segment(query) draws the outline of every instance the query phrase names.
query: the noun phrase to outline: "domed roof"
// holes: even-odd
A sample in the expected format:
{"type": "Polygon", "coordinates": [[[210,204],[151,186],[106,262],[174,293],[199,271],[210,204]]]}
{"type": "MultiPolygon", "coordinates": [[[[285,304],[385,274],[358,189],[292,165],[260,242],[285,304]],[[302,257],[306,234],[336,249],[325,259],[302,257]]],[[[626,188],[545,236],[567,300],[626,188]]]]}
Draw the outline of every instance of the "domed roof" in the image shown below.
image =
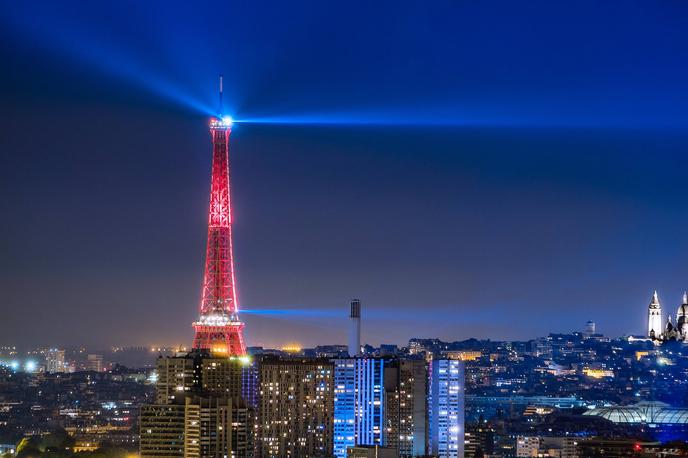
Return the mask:
{"type": "Polygon", "coordinates": [[[584,413],[584,415],[599,416],[615,423],[642,423],[646,421],[641,412],[629,406],[630,407],[605,407],[592,409],[584,413]]]}
{"type": "Polygon", "coordinates": [[[644,401],[633,405],[593,408],[584,413],[584,415],[599,416],[615,423],[643,423],[666,424],[688,424],[688,409],[684,408],[672,408],[666,403],[655,401],[644,401]]]}
{"type": "Polygon", "coordinates": [[[669,408],[667,409],[662,409],[657,415],[654,420],[654,423],[686,424],[688,424],[688,409],[677,409],[669,408]]]}
{"type": "Polygon", "coordinates": [[[682,303],[679,307],[677,313],[677,318],[684,317],[688,317],[688,293],[684,292],[682,303]]]}

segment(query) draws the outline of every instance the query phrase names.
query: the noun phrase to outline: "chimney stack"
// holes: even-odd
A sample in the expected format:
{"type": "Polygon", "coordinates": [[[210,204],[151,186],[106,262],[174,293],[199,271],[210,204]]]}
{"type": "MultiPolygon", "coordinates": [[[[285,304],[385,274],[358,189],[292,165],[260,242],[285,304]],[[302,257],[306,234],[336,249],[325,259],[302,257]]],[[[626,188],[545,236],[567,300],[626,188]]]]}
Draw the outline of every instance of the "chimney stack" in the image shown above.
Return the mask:
{"type": "Polygon", "coordinates": [[[352,299],[350,305],[350,318],[349,341],[348,347],[349,357],[359,356],[361,347],[360,340],[360,336],[361,332],[360,328],[361,310],[361,302],[357,299],[352,299]]]}

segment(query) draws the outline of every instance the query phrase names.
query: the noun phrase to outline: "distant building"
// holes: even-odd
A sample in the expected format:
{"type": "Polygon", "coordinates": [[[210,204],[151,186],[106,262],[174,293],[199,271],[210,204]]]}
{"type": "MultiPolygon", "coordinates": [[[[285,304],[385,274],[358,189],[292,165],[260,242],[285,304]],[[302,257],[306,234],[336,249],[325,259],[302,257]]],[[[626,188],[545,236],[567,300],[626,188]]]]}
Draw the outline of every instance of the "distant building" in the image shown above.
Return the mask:
{"type": "Polygon", "coordinates": [[[468,458],[481,457],[488,455],[492,455],[494,450],[494,430],[489,427],[479,425],[467,427],[464,436],[464,456],[468,458]]]}
{"type": "Polygon", "coordinates": [[[680,425],[688,425],[688,408],[675,408],[665,403],[657,401],[644,401],[636,404],[625,406],[597,407],[587,411],[582,415],[599,416],[615,423],[645,424],[661,425],[665,424],[680,425]]]}
{"type": "Polygon", "coordinates": [[[583,333],[583,337],[586,339],[592,338],[591,337],[596,334],[596,323],[590,320],[586,323],[585,329],[583,333]]]}
{"type": "Polygon", "coordinates": [[[528,436],[518,436],[516,442],[516,458],[544,457],[569,458],[579,458],[577,447],[578,439],[573,437],[550,437],[528,436]]]}
{"type": "Polygon", "coordinates": [[[291,359],[267,358],[260,361],[260,394],[257,436],[258,457],[301,457],[305,458],[331,456],[333,447],[334,369],[332,362],[322,359],[291,359]]]}
{"type": "Polygon", "coordinates": [[[658,343],[671,341],[688,342],[688,293],[684,292],[681,304],[679,306],[676,315],[676,322],[674,325],[671,314],[667,316],[667,320],[665,325],[663,325],[662,314],[662,308],[656,290],[648,307],[648,337],[658,343]]]}
{"type": "Polygon", "coordinates": [[[398,346],[394,344],[381,344],[379,348],[379,355],[383,357],[388,356],[396,356],[398,353],[398,346]]]}
{"type": "Polygon", "coordinates": [[[482,351],[466,351],[462,350],[460,351],[448,351],[443,353],[447,359],[453,359],[463,361],[476,361],[482,357],[482,351]]]}
{"type": "Polygon", "coordinates": [[[662,320],[662,310],[661,305],[659,301],[657,291],[654,291],[652,299],[648,307],[648,337],[655,339],[655,338],[659,339],[663,331],[662,320]]]}
{"type": "Polygon", "coordinates": [[[460,458],[464,456],[464,365],[462,361],[445,359],[436,359],[431,362],[430,370],[429,403],[430,454],[440,458],[460,458]]]}
{"type": "Polygon", "coordinates": [[[516,458],[531,457],[538,457],[540,449],[540,437],[530,437],[518,436],[516,442],[516,458]]]}
{"type": "Polygon", "coordinates": [[[598,457],[611,458],[635,456],[664,456],[657,454],[660,442],[642,442],[632,439],[601,439],[596,438],[592,439],[583,439],[578,444],[578,456],[583,457],[598,457]]]}
{"type": "Polygon", "coordinates": [[[347,458],[399,458],[400,456],[396,448],[365,445],[360,446],[350,447],[347,450],[347,458]]]}
{"type": "Polygon", "coordinates": [[[66,371],[65,358],[65,350],[51,349],[46,352],[46,369],[48,373],[62,373],[66,371]]]}
{"type": "Polygon", "coordinates": [[[344,358],[348,357],[348,345],[324,345],[315,347],[315,356],[319,358],[344,358]]]}
{"type": "Polygon", "coordinates": [[[103,356],[98,354],[88,354],[87,357],[87,363],[86,367],[88,371],[103,372],[103,356]]]}

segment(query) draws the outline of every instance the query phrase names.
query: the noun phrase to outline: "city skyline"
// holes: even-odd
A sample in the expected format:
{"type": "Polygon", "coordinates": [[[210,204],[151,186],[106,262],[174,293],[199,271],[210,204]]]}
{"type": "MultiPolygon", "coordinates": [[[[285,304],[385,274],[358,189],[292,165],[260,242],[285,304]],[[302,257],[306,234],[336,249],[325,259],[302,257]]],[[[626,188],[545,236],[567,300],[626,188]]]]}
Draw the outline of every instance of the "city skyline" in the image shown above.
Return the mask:
{"type": "Polygon", "coordinates": [[[52,19],[48,23],[20,5],[3,9],[1,35],[10,44],[0,55],[12,70],[2,75],[2,161],[0,168],[3,219],[0,282],[4,344],[78,345],[190,344],[201,282],[210,159],[206,127],[216,99],[214,79],[222,71],[227,77],[227,107],[238,119],[231,139],[238,289],[248,345],[346,343],[348,303],[354,297],[362,299],[362,342],[405,343],[410,338],[525,340],[556,331],[582,330],[589,319],[606,335],[645,334],[647,302],[655,288],[672,314],[688,285],[688,273],[682,258],[688,247],[682,229],[688,221],[683,185],[688,137],[685,133],[688,65],[680,44],[688,32],[679,27],[684,8],[635,4],[623,10],[587,3],[578,11],[544,3],[512,13],[513,23],[480,6],[439,5],[436,10],[371,11],[393,15],[395,27],[349,12],[335,22],[326,10],[302,7],[266,15],[250,6],[237,11],[244,19],[261,17],[268,33],[261,37],[228,13],[236,28],[207,27],[208,14],[172,8],[161,18],[153,6],[142,6],[136,19],[110,6],[56,9],[45,3],[52,19]],[[618,33],[609,34],[604,21],[588,21],[592,17],[614,17],[618,33]],[[477,16],[492,25],[488,34],[465,18],[477,16]],[[188,43],[177,38],[172,25],[192,32],[188,43]],[[298,34],[282,23],[285,17],[299,23],[298,34]],[[416,25],[425,31],[413,41],[406,36],[416,25]],[[465,46],[466,32],[483,38],[465,46]],[[586,36],[572,34],[587,24],[586,36]],[[111,16],[122,20],[107,28],[111,16]]]}

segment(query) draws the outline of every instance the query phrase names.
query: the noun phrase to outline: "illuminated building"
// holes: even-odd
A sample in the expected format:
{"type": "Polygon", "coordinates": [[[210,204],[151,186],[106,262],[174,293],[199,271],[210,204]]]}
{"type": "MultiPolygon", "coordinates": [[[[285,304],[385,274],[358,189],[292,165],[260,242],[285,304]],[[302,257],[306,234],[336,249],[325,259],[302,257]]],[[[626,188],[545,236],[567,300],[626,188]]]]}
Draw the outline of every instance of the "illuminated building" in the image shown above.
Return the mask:
{"type": "Polygon", "coordinates": [[[584,368],[583,373],[587,376],[593,378],[613,378],[615,374],[612,370],[599,368],[584,368]]]}
{"type": "Polygon", "coordinates": [[[661,305],[658,299],[657,291],[654,291],[652,299],[648,307],[648,337],[655,339],[659,339],[663,331],[662,320],[662,310],[661,305]]]}
{"type": "MultiPolygon", "coordinates": [[[[230,356],[240,356],[246,354],[243,338],[243,325],[238,316],[238,305],[233,260],[232,237],[232,220],[231,211],[228,143],[232,124],[231,118],[220,116],[210,122],[210,131],[213,145],[212,170],[208,224],[208,233],[204,276],[199,320],[193,323],[195,331],[193,347],[197,349],[208,349],[214,352],[230,356]]],[[[220,81],[220,97],[222,94],[222,81],[220,81]]]]}
{"type": "Polygon", "coordinates": [[[350,304],[350,318],[349,341],[348,351],[351,358],[359,355],[361,351],[361,345],[360,341],[361,333],[361,302],[357,299],[353,299],[350,304]]]}
{"type": "Polygon", "coordinates": [[[232,404],[231,400],[224,398],[189,396],[184,399],[184,403],[147,405],[142,407],[140,421],[140,458],[182,457],[186,458],[245,457],[252,456],[252,449],[245,420],[247,409],[232,404]]]}
{"type": "MultiPolygon", "coordinates": [[[[253,367],[248,357],[232,357],[222,356],[203,350],[195,350],[189,353],[181,353],[172,357],[159,357],[157,363],[156,404],[143,406],[141,412],[141,452],[143,457],[146,450],[149,456],[177,456],[155,452],[158,443],[165,440],[170,428],[178,432],[184,440],[184,456],[203,457],[225,456],[228,449],[232,457],[253,457],[253,438],[252,431],[255,420],[255,411],[244,399],[245,394],[251,395],[247,381],[251,380],[250,374],[253,367]],[[213,431],[223,431],[215,437],[213,431]],[[182,429],[178,426],[182,417],[182,429]],[[144,429],[144,423],[150,425],[144,429]]],[[[164,450],[170,451],[165,444],[164,450]]]]}
{"type": "Polygon", "coordinates": [[[259,364],[260,377],[259,418],[256,441],[258,457],[318,457],[332,455],[333,439],[334,378],[332,362],[322,359],[285,359],[266,357],[259,364]]]}
{"type": "Polygon", "coordinates": [[[141,406],[140,423],[140,458],[156,458],[163,457],[167,458],[184,457],[185,445],[184,441],[185,417],[185,405],[181,404],[156,404],[141,406]]]}
{"type": "Polygon", "coordinates": [[[639,424],[643,423],[657,425],[669,424],[674,425],[688,425],[688,408],[675,408],[665,403],[657,401],[644,401],[636,404],[625,406],[599,407],[588,410],[582,415],[599,416],[615,423],[626,423],[639,424]]]}
{"type": "Polygon", "coordinates": [[[682,299],[682,302],[678,309],[677,314],[676,323],[677,321],[676,327],[681,336],[681,340],[688,341],[688,293],[684,292],[682,299]]]}
{"type": "Polygon", "coordinates": [[[465,457],[492,456],[494,449],[494,435],[495,431],[489,426],[481,424],[467,427],[464,436],[464,453],[465,457]]]}
{"type": "Polygon", "coordinates": [[[283,346],[282,346],[281,350],[286,353],[288,353],[294,355],[302,354],[303,352],[302,346],[296,343],[290,343],[283,346]]]}
{"type": "Polygon", "coordinates": [[[51,349],[46,352],[46,368],[48,373],[60,373],[65,372],[65,350],[51,349]]]}
{"type": "Polygon", "coordinates": [[[385,417],[384,440],[385,446],[397,450],[399,458],[412,457],[426,455],[427,433],[427,407],[426,402],[427,380],[427,372],[425,360],[402,359],[390,362],[386,367],[384,372],[385,402],[385,417]]]}
{"type": "Polygon", "coordinates": [[[347,458],[397,458],[400,456],[395,448],[365,445],[360,445],[362,446],[349,447],[347,451],[347,458]]]}
{"type": "Polygon", "coordinates": [[[651,302],[648,307],[648,337],[653,340],[657,344],[670,341],[688,342],[688,293],[684,292],[681,304],[679,306],[676,315],[676,324],[673,323],[671,314],[667,316],[666,324],[663,327],[662,312],[662,308],[658,298],[657,292],[655,291],[651,302]]]}
{"type": "Polygon", "coordinates": [[[447,351],[445,354],[447,359],[451,359],[463,361],[475,361],[482,357],[482,351],[447,351]]]}
{"type": "Polygon", "coordinates": [[[385,360],[380,358],[346,358],[334,360],[334,455],[339,458],[345,458],[348,447],[363,445],[384,445],[383,430],[385,426],[385,393],[384,388],[385,360]]]}
{"type": "Polygon", "coordinates": [[[156,404],[163,404],[171,403],[196,389],[200,386],[200,375],[196,367],[200,364],[200,354],[196,357],[183,356],[158,358],[157,363],[156,404]]]}
{"type": "Polygon", "coordinates": [[[159,357],[157,363],[157,373],[158,379],[156,385],[157,393],[156,400],[158,404],[170,403],[189,394],[203,393],[219,397],[240,398],[250,398],[255,395],[250,392],[250,386],[252,366],[249,357],[231,357],[221,356],[205,351],[194,350],[188,353],[183,353],[170,357],[159,357]]]}
{"type": "Polygon", "coordinates": [[[86,369],[92,371],[99,372],[103,372],[103,359],[102,355],[96,354],[88,354],[87,357],[87,362],[86,369]]]}
{"type": "Polygon", "coordinates": [[[550,437],[528,436],[518,436],[516,442],[516,458],[544,457],[577,458],[579,456],[577,451],[578,439],[571,437],[550,437]]]}
{"type": "Polygon", "coordinates": [[[442,458],[458,458],[464,456],[464,366],[462,361],[443,359],[436,359],[431,362],[429,374],[430,383],[428,396],[429,402],[429,418],[430,454],[442,458]]]}
{"type": "Polygon", "coordinates": [[[583,333],[583,337],[587,339],[587,338],[591,338],[592,336],[596,334],[596,323],[590,320],[588,321],[587,321],[585,329],[583,333]]]}

